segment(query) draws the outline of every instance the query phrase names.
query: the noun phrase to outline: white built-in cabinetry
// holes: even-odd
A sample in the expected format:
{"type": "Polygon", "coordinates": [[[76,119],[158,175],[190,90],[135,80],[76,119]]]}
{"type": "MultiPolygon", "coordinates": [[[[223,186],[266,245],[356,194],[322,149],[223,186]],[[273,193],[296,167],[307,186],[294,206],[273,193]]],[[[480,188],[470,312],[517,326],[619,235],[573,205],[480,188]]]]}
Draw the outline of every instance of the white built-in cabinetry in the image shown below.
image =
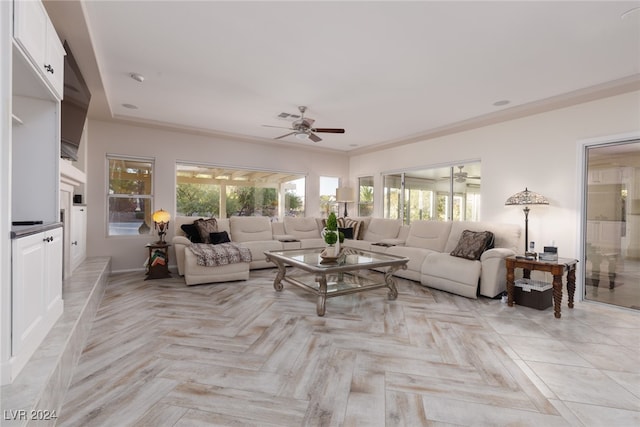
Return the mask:
{"type": "Polygon", "coordinates": [[[47,14],[43,4],[39,1],[14,1],[14,40],[20,45],[35,67],[49,84],[59,98],[63,96],[64,54],[64,49],[47,14]]]}
{"type": "Polygon", "coordinates": [[[63,237],[62,228],[58,227],[12,240],[12,339],[11,343],[14,369],[20,370],[28,360],[27,355],[31,355],[36,349],[63,311],[62,292],[62,253],[63,237]]]}
{"type": "MultiPolygon", "coordinates": [[[[63,92],[64,62],[64,50],[41,2],[30,0],[13,0],[13,37],[11,41],[11,75],[10,84],[12,125],[11,130],[11,221],[42,221],[39,225],[13,226],[11,232],[11,271],[10,298],[2,298],[0,312],[10,314],[10,322],[2,322],[0,347],[11,351],[2,351],[1,378],[3,384],[13,382],[63,312],[62,290],[63,270],[63,230],[61,226],[59,197],[60,185],[59,159],[60,153],[60,102],[63,92]]],[[[7,29],[3,24],[0,31],[7,29]]]]}
{"type": "Polygon", "coordinates": [[[86,257],[86,236],[87,214],[87,207],[77,205],[72,207],[70,226],[70,257],[71,271],[75,270],[82,262],[86,257]]]}

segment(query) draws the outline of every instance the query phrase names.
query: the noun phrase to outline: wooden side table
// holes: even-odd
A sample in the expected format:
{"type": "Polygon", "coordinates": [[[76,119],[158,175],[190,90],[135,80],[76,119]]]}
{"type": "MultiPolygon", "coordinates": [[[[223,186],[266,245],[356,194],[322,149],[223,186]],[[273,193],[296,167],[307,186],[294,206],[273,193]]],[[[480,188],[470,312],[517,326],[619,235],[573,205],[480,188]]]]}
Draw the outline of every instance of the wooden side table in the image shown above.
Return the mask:
{"type": "Polygon", "coordinates": [[[556,261],[545,261],[531,260],[513,256],[505,259],[507,274],[506,278],[507,284],[508,306],[512,308],[513,304],[515,268],[523,268],[523,278],[530,279],[531,271],[539,271],[550,272],[553,276],[553,290],[554,312],[555,318],[561,318],[562,284],[562,277],[565,271],[567,271],[568,308],[574,308],[575,279],[576,267],[579,260],[567,258],[560,258],[556,261]]]}
{"type": "Polygon", "coordinates": [[[169,247],[172,245],[165,243],[151,243],[144,246],[148,249],[149,255],[146,276],[145,280],[155,279],[170,278],[171,276],[168,269],[169,261],[169,247]]]}

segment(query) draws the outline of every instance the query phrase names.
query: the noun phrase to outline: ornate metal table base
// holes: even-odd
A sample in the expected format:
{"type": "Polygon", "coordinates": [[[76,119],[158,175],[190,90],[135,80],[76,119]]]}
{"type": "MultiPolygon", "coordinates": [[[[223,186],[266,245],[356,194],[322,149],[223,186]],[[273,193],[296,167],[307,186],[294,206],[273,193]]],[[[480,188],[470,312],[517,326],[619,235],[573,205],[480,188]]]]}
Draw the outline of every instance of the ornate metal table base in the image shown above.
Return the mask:
{"type": "MultiPolygon", "coordinates": [[[[314,294],[317,296],[317,316],[324,316],[326,309],[326,299],[385,287],[389,289],[387,296],[389,300],[396,300],[398,293],[393,275],[398,269],[406,269],[408,259],[381,254],[376,254],[380,259],[364,263],[337,263],[333,265],[327,265],[319,266],[317,262],[298,262],[287,257],[287,252],[298,254],[305,251],[300,250],[288,251],[266,252],[267,259],[277,265],[278,271],[273,284],[275,291],[283,291],[283,282],[294,285],[314,294]],[[305,283],[294,277],[287,277],[287,264],[315,274],[315,284],[305,283]],[[388,267],[384,274],[384,281],[378,281],[358,273],[358,271],[376,267],[384,267],[388,267]]],[[[356,251],[361,255],[373,254],[365,251],[356,251]]],[[[320,252],[316,249],[307,250],[320,252]]]]}

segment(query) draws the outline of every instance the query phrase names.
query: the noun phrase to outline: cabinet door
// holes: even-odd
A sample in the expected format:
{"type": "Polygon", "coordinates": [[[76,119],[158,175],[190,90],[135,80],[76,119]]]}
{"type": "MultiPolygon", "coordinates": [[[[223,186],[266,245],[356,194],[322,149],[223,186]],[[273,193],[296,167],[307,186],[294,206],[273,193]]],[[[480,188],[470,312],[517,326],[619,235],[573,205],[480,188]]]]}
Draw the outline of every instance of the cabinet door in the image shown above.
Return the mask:
{"type": "Polygon", "coordinates": [[[49,20],[43,5],[40,1],[14,1],[14,37],[37,67],[39,71],[42,71],[45,60],[46,40],[47,24],[49,20]]]}
{"type": "Polygon", "coordinates": [[[62,99],[64,79],[64,49],[41,1],[14,1],[14,37],[34,66],[50,85],[57,97],[62,99]]]}
{"type": "Polygon", "coordinates": [[[12,302],[12,355],[16,356],[26,348],[35,349],[39,343],[40,339],[38,331],[43,327],[45,312],[45,299],[47,294],[44,288],[45,281],[46,243],[44,233],[34,234],[14,241],[13,255],[12,302]]]}
{"type": "Polygon", "coordinates": [[[45,232],[45,240],[48,240],[45,245],[45,289],[46,293],[45,306],[46,315],[47,319],[57,319],[62,307],[62,287],[63,265],[63,231],[61,227],[53,230],[45,232]]]}
{"type": "Polygon", "coordinates": [[[46,48],[44,60],[44,73],[59,98],[62,100],[64,88],[64,60],[65,52],[63,47],[51,22],[47,19],[46,44],[46,48]]]}
{"type": "Polygon", "coordinates": [[[73,206],[70,223],[71,225],[70,245],[71,271],[75,270],[86,257],[86,234],[87,212],[87,208],[84,206],[73,206]]]}

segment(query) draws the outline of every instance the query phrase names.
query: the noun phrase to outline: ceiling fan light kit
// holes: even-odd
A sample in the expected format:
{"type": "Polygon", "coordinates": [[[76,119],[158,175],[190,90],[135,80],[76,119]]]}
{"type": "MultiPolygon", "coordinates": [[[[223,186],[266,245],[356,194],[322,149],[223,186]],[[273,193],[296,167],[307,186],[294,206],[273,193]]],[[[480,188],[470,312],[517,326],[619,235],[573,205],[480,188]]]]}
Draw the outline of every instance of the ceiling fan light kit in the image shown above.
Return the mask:
{"type": "MultiPolygon", "coordinates": [[[[298,139],[303,140],[310,140],[314,142],[318,142],[323,140],[314,133],[345,133],[345,130],[341,128],[313,128],[312,126],[315,120],[310,118],[305,118],[304,114],[306,110],[306,106],[299,106],[298,109],[300,112],[300,118],[292,123],[292,127],[288,128],[279,126],[262,125],[266,127],[272,127],[288,129],[292,131],[292,132],[279,136],[273,139],[281,139],[293,135],[298,139]]],[[[285,113],[281,113],[281,116],[285,113]]]]}

